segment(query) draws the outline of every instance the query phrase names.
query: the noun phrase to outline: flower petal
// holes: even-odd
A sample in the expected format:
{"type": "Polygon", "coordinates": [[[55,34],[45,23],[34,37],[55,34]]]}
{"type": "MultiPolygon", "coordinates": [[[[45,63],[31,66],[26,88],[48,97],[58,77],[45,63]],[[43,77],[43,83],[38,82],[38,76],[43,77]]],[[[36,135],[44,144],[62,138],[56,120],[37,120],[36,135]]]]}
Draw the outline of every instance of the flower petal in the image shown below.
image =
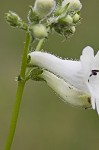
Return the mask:
{"type": "Polygon", "coordinates": [[[89,46],[85,47],[80,58],[82,66],[84,77],[85,82],[88,89],[91,95],[91,100],[92,108],[95,109],[95,103],[93,91],[89,84],[89,77],[91,73],[91,70],[92,64],[94,60],[94,53],[93,49],[89,46]]]}
{"type": "Polygon", "coordinates": [[[80,61],[64,60],[55,56],[54,55],[43,52],[33,52],[28,55],[31,57],[30,65],[34,65],[33,64],[38,66],[49,71],[50,72],[51,72],[56,75],[64,79],[64,80],[72,85],[77,88],[81,90],[86,92],[86,86],[83,81],[83,74],[80,61]]]}
{"type": "Polygon", "coordinates": [[[93,106],[94,110],[96,107],[96,109],[99,115],[99,73],[98,71],[97,75],[92,75],[89,80],[89,85],[91,89],[91,93],[94,101],[94,106],[93,104],[94,108],[93,106]]]}
{"type": "Polygon", "coordinates": [[[95,109],[95,107],[99,115],[99,50],[94,58],[93,63],[91,67],[91,72],[92,72],[89,78],[89,85],[91,89],[91,94],[93,98],[94,102],[93,108],[95,109]]]}
{"type": "Polygon", "coordinates": [[[61,97],[64,102],[67,102],[75,106],[84,107],[82,108],[87,108],[91,106],[89,99],[89,96],[87,95],[85,95],[85,93],[81,91],[78,89],[77,89],[68,83],[67,83],[62,79],[56,76],[52,73],[48,72],[49,71],[44,70],[42,74],[41,73],[40,77],[44,78],[44,79],[47,83],[49,86],[50,87],[60,96],[58,97],[61,97]]]}
{"type": "Polygon", "coordinates": [[[94,53],[92,48],[88,46],[84,48],[82,54],[80,58],[83,71],[84,75],[84,78],[87,83],[90,73],[92,64],[92,63],[94,59],[94,53]]]}
{"type": "Polygon", "coordinates": [[[99,51],[98,51],[94,58],[93,65],[92,63],[92,68],[90,69],[95,70],[99,70],[99,51]]]}

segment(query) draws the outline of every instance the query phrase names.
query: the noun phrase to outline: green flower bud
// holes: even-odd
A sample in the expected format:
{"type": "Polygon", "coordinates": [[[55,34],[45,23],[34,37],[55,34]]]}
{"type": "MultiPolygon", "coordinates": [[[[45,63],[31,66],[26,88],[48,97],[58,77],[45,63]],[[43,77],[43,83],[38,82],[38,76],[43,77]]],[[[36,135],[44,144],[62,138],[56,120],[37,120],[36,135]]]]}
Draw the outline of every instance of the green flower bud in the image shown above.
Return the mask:
{"type": "Polygon", "coordinates": [[[80,17],[81,16],[76,13],[73,17],[74,22],[75,22],[79,21],[80,17]]]}
{"type": "Polygon", "coordinates": [[[34,38],[40,39],[45,38],[48,36],[47,30],[45,26],[41,24],[37,24],[35,25],[31,28],[33,33],[34,38]]]}
{"type": "Polygon", "coordinates": [[[75,33],[76,29],[75,26],[71,26],[70,30],[71,30],[72,33],[75,33]]]}
{"type": "Polygon", "coordinates": [[[82,5],[79,0],[64,0],[62,3],[63,6],[69,3],[68,9],[72,11],[80,11],[82,7],[82,5]]]}
{"type": "Polygon", "coordinates": [[[68,14],[64,20],[66,23],[71,24],[73,23],[73,18],[69,15],[68,14]]]}
{"type": "Polygon", "coordinates": [[[58,16],[63,14],[66,13],[67,9],[69,4],[67,4],[62,6],[58,5],[57,6],[54,12],[54,16],[58,16]]]}
{"type": "Polygon", "coordinates": [[[34,7],[34,11],[38,14],[38,16],[42,18],[43,17],[45,17],[51,13],[52,13],[52,12],[54,9],[56,5],[56,4],[55,0],[36,0],[34,7]]]}
{"type": "Polygon", "coordinates": [[[6,19],[9,24],[14,27],[17,28],[24,30],[26,30],[27,32],[28,27],[26,22],[25,24],[22,20],[15,12],[9,11],[10,12],[6,13],[6,19]]]}
{"type": "Polygon", "coordinates": [[[14,27],[18,27],[22,21],[21,19],[15,12],[9,11],[10,12],[6,13],[6,19],[9,24],[14,27]]]}

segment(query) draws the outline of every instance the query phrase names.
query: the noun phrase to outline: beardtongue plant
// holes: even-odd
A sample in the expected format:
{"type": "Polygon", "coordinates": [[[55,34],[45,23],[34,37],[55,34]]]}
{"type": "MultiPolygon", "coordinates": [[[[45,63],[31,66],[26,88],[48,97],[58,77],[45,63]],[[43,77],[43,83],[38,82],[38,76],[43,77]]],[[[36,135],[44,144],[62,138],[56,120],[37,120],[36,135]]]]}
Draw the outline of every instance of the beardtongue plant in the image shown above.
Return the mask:
{"type": "Polygon", "coordinates": [[[79,0],[60,0],[57,4],[55,0],[36,0],[33,7],[31,5],[27,17],[27,22],[25,22],[19,17],[17,13],[10,11],[6,14],[6,19],[9,24],[14,28],[22,30],[26,32],[26,39],[24,47],[23,55],[22,60],[20,72],[18,78],[17,77],[18,85],[15,99],[15,103],[13,111],[12,116],[10,127],[7,140],[5,146],[5,150],[10,150],[13,140],[17,122],[20,106],[20,104],[22,97],[25,85],[28,80],[45,81],[64,101],[69,103],[73,105],[85,108],[91,108],[96,109],[99,115],[99,104],[98,100],[99,98],[98,94],[99,88],[99,62],[98,60],[99,56],[98,52],[94,58],[93,49],[90,47],[86,47],[83,51],[79,61],[66,60],[60,59],[60,58],[46,52],[40,52],[42,46],[47,40],[49,33],[53,33],[54,31],[61,35],[66,39],[72,37],[76,30],[77,25],[79,25],[81,21],[80,10],[81,12],[82,5],[79,0]],[[34,49],[34,42],[36,46],[34,49]]]}

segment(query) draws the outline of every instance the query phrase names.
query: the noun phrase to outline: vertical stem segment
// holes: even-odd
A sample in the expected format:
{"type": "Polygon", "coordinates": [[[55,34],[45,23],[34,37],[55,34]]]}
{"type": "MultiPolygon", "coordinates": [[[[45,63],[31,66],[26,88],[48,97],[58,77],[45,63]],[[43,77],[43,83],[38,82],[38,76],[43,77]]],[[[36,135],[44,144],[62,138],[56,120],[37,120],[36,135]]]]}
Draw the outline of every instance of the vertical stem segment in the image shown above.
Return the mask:
{"type": "Polygon", "coordinates": [[[38,44],[35,50],[36,51],[40,51],[41,50],[41,46],[42,46],[45,40],[46,39],[41,39],[38,44]]]}
{"type": "Polygon", "coordinates": [[[20,81],[18,81],[18,85],[16,94],[14,107],[13,111],[12,116],[10,127],[7,140],[6,142],[5,149],[3,150],[11,150],[11,145],[13,141],[14,136],[17,123],[18,116],[20,107],[20,105],[22,97],[25,84],[25,76],[27,61],[27,57],[30,41],[30,36],[28,32],[27,34],[26,41],[24,49],[22,61],[20,75],[20,81]]]}

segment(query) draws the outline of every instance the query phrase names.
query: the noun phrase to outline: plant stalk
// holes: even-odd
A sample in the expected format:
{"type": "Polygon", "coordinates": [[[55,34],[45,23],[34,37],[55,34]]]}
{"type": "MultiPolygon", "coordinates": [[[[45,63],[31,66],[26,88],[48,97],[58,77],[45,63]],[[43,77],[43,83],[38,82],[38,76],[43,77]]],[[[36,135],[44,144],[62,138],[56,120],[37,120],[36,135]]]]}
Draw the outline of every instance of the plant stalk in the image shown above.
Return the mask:
{"type": "Polygon", "coordinates": [[[16,128],[18,117],[19,113],[20,105],[22,98],[23,93],[25,84],[25,77],[27,62],[27,57],[29,48],[30,40],[30,36],[28,32],[27,34],[26,41],[25,43],[23,55],[21,67],[21,69],[19,77],[20,80],[18,81],[18,85],[16,94],[14,108],[12,113],[12,117],[11,121],[8,135],[7,140],[5,145],[5,149],[3,150],[10,150],[11,148],[11,147],[13,140],[16,128]]]}
{"type": "Polygon", "coordinates": [[[36,47],[35,51],[40,51],[43,44],[45,40],[45,38],[43,39],[41,39],[38,43],[37,47],[36,47]]]}

